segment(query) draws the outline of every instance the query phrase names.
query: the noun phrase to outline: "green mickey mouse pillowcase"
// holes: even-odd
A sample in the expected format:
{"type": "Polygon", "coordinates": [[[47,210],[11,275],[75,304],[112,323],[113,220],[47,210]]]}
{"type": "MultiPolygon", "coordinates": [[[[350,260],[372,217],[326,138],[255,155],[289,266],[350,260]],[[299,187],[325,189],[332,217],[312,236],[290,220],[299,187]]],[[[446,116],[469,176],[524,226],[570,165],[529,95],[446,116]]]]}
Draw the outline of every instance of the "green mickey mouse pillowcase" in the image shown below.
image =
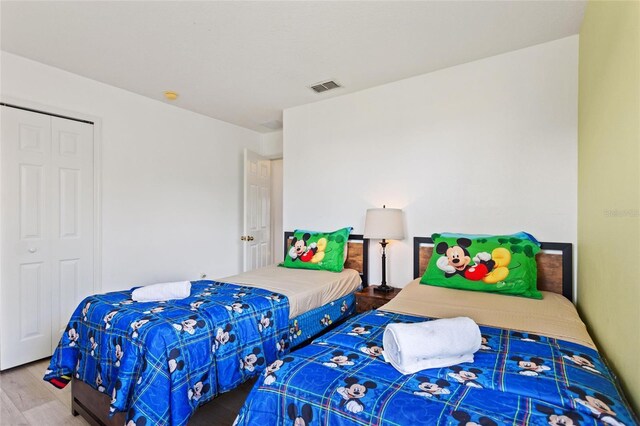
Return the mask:
{"type": "Polygon", "coordinates": [[[344,267],[345,258],[344,256],[347,245],[348,238],[352,228],[348,227],[330,233],[298,230],[295,230],[290,246],[282,266],[289,268],[324,270],[336,272],[341,272],[344,267]]]}
{"type": "Polygon", "coordinates": [[[522,232],[517,234],[500,236],[453,234],[432,234],[435,249],[420,283],[429,285],[476,291],[491,292],[539,299],[543,296],[537,289],[537,267],[535,256],[540,250],[540,245],[537,240],[527,233],[522,232]]]}

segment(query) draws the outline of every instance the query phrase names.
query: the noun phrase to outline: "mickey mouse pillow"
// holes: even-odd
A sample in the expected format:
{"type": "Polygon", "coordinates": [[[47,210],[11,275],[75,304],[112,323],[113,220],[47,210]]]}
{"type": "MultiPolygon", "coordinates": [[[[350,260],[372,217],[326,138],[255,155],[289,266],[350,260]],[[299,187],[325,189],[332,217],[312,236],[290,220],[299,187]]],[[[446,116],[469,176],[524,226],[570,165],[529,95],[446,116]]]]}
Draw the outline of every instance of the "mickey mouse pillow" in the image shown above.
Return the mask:
{"type": "Polygon", "coordinates": [[[522,232],[517,234],[500,236],[453,234],[433,234],[434,250],[428,266],[420,282],[424,284],[460,289],[499,293],[541,299],[542,295],[537,289],[537,268],[535,256],[540,250],[540,245],[536,239],[529,234],[522,232]]]}
{"type": "Polygon", "coordinates": [[[282,266],[290,268],[306,269],[325,270],[336,272],[340,272],[344,269],[345,255],[348,238],[352,228],[348,227],[330,233],[296,230],[295,231],[282,266]]]}

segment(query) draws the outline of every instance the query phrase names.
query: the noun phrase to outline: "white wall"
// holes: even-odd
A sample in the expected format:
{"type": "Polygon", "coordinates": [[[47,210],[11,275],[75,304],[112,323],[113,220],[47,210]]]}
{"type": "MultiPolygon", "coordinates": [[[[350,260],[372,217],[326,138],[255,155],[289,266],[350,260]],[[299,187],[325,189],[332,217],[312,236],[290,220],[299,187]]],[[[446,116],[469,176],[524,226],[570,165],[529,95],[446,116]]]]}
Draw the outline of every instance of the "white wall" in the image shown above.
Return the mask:
{"type": "Polygon", "coordinates": [[[284,240],[283,231],[283,207],[282,203],[283,183],[283,130],[278,130],[272,132],[261,134],[260,147],[260,154],[265,157],[272,159],[271,164],[271,231],[273,262],[281,262],[284,256],[283,251],[284,240]]]}
{"type": "Polygon", "coordinates": [[[271,220],[272,244],[273,262],[281,262],[284,257],[283,202],[283,159],[271,160],[271,198],[270,202],[271,210],[270,214],[271,220]]]}
{"type": "Polygon", "coordinates": [[[262,134],[261,133],[260,150],[260,154],[266,157],[273,159],[277,159],[282,158],[283,154],[283,131],[281,130],[271,132],[262,134]]]}
{"type": "MultiPolygon", "coordinates": [[[[284,110],[284,227],[329,230],[351,225],[356,233],[363,233],[365,209],[384,205],[404,209],[407,227],[405,240],[392,243],[388,248],[388,280],[391,285],[404,286],[412,277],[412,238],[442,231],[485,233],[508,233],[525,230],[546,241],[576,242],[577,180],[577,93],[578,35],[567,38],[442,70],[351,94],[284,110]]],[[[379,245],[372,243],[370,273],[372,283],[379,282],[381,273],[379,245]]]]}
{"type": "MultiPolygon", "coordinates": [[[[102,124],[102,279],[104,291],[127,288],[133,285],[180,279],[196,279],[202,271],[211,277],[226,276],[241,271],[241,249],[239,237],[242,233],[242,149],[260,150],[260,135],[255,132],[191,112],[4,52],[1,52],[1,95],[100,117],[102,124]]],[[[159,93],[166,88],[158,87],[159,93]]]]}

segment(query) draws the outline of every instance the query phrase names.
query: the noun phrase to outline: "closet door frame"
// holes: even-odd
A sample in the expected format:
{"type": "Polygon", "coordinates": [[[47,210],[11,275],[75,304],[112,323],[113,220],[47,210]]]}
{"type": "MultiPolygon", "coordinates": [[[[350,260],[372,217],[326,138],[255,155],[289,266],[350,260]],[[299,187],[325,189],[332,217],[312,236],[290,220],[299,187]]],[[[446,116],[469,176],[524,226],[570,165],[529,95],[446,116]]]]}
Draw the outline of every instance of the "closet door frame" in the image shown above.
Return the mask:
{"type": "MultiPolygon", "coordinates": [[[[102,121],[100,117],[43,104],[9,96],[1,95],[0,102],[14,107],[26,109],[51,115],[92,122],[93,126],[93,197],[94,208],[93,227],[94,232],[93,251],[93,293],[100,293],[102,289],[102,196],[101,187],[102,189],[102,121]]],[[[4,325],[0,323],[0,331],[4,325]]]]}

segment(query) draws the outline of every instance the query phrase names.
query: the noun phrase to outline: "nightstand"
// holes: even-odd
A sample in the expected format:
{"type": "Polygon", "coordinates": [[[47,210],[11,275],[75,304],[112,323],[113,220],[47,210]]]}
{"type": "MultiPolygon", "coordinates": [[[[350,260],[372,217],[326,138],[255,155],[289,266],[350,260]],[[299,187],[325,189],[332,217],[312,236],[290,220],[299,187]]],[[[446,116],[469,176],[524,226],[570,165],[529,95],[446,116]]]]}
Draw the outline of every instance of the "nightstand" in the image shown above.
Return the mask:
{"type": "Polygon", "coordinates": [[[376,309],[385,304],[392,299],[399,293],[401,289],[395,287],[393,291],[387,293],[375,292],[374,289],[375,286],[368,286],[368,287],[356,293],[356,312],[361,313],[370,310],[376,309]]]}

